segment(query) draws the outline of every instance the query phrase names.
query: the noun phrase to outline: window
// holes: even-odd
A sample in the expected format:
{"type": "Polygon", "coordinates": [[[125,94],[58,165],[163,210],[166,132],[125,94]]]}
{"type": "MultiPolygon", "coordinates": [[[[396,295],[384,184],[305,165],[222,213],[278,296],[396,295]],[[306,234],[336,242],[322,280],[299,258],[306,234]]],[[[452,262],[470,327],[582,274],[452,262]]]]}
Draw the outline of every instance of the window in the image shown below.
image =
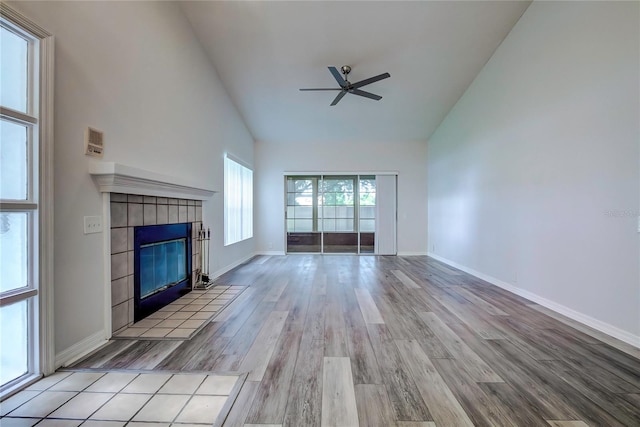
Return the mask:
{"type": "Polygon", "coordinates": [[[225,227],[224,242],[225,246],[253,237],[253,171],[226,155],[224,162],[224,179],[225,183],[224,200],[224,223],[225,227]]]}
{"type": "Polygon", "coordinates": [[[50,312],[47,308],[49,294],[45,285],[51,278],[51,254],[44,249],[52,247],[50,219],[52,187],[51,180],[51,151],[49,138],[52,132],[48,106],[52,105],[51,60],[52,38],[38,27],[24,19],[4,4],[0,4],[2,14],[0,18],[0,173],[0,349],[0,397],[24,386],[44,372],[49,373],[53,370],[53,348],[50,342],[52,332],[47,325],[42,331],[38,325],[50,322],[50,312]]]}

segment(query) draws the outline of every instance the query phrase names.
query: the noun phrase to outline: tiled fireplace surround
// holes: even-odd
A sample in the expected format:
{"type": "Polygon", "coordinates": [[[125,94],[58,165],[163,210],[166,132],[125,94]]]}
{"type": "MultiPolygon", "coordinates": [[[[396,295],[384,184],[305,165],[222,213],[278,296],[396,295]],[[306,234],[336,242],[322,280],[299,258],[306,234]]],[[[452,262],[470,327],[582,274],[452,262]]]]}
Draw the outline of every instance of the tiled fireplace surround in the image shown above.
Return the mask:
{"type": "Polygon", "coordinates": [[[111,288],[112,330],[113,334],[133,324],[134,320],[134,226],[172,224],[190,222],[192,226],[192,285],[196,279],[195,271],[200,268],[200,255],[196,237],[202,223],[202,200],[195,200],[116,193],[110,193],[111,241],[111,288]]]}

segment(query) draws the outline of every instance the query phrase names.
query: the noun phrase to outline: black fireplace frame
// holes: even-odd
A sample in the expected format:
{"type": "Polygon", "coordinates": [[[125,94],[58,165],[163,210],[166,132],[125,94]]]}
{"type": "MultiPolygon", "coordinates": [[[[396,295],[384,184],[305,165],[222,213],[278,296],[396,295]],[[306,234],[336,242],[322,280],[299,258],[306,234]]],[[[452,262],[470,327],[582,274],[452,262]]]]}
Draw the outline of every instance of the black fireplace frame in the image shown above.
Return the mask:
{"type": "Polygon", "coordinates": [[[180,223],[178,224],[139,226],[134,228],[134,322],[141,320],[153,313],[191,291],[192,261],[192,223],[180,223]],[[183,280],[143,299],[141,298],[140,283],[140,247],[146,244],[162,242],[182,238],[186,238],[186,269],[187,277],[183,280]]]}

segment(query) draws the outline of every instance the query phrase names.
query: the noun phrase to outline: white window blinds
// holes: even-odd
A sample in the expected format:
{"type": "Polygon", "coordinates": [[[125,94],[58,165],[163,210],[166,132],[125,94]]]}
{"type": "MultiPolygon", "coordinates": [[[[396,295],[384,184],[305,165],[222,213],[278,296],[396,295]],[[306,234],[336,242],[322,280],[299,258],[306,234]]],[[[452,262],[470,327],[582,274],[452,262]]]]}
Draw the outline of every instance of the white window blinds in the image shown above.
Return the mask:
{"type": "Polygon", "coordinates": [[[224,242],[225,246],[253,237],[253,171],[237,162],[233,160],[227,155],[224,162],[224,178],[225,182],[224,201],[224,210],[225,214],[224,218],[225,228],[224,242]]]}

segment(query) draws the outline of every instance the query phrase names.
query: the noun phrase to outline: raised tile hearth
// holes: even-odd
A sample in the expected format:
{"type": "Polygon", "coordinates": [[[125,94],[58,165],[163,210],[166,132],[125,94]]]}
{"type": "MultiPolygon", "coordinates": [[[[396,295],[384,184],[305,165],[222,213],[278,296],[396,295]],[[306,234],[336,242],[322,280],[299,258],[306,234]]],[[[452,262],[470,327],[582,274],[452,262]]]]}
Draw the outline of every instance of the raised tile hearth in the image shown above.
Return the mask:
{"type": "Polygon", "coordinates": [[[187,340],[192,337],[223,309],[243,292],[247,288],[243,286],[215,286],[207,290],[194,290],[142,320],[131,325],[114,334],[113,339],[162,340],[187,340]]]}

